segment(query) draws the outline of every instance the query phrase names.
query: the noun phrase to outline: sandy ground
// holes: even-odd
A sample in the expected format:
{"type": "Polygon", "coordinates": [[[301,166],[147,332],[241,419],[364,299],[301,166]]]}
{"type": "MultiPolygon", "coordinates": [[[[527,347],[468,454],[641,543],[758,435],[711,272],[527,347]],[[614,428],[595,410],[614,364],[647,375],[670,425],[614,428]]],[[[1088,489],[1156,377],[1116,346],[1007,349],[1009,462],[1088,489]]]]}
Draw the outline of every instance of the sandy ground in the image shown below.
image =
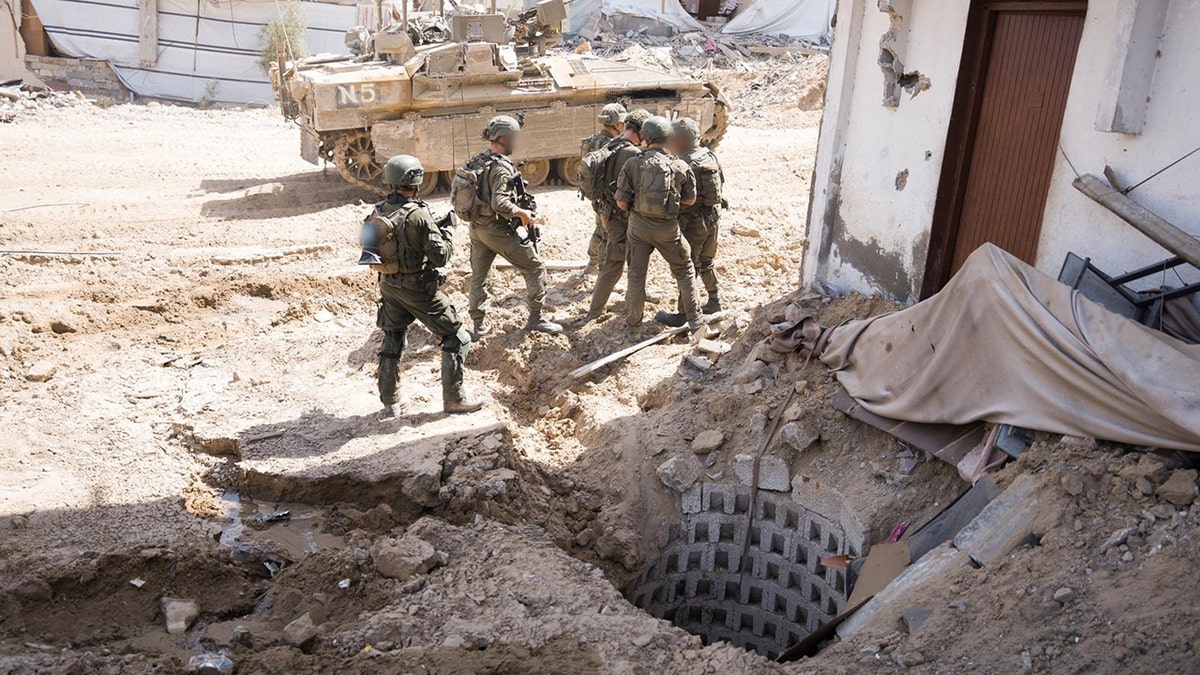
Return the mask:
{"type": "MultiPolygon", "coordinates": [[[[731,317],[722,336],[733,348],[707,375],[683,364],[691,345],[665,343],[574,385],[568,371],[627,344],[618,314],[579,329],[589,289],[574,272],[551,272],[551,314],[571,326],[562,336],[524,335],[523,283],[509,270],[493,276],[497,333],[472,350],[467,383],[490,400],[484,412],[459,419],[439,415],[437,345],[423,329],[414,329],[402,377],[407,404],[400,418],[380,424],[375,387],[374,278],[355,266],[357,226],[370,197],[299,159],[297,131],[270,111],[200,111],[167,106],[49,109],[0,126],[0,249],[76,252],[72,255],[0,254],[0,448],[0,672],[173,672],[202,648],[226,647],[244,672],[861,672],[1194,672],[1200,662],[1193,584],[1199,505],[1172,505],[1154,491],[1180,460],[1146,467],[1124,449],[1079,439],[1039,443],[998,481],[1033,473],[1062,517],[1058,526],[994,567],[958,571],[912,601],[933,611],[925,629],[866,634],[785,669],[730,646],[711,645],[633,609],[618,593],[657,552],[661,527],[677,503],[654,473],[665,457],[686,452],[699,429],[721,427],[728,440],[709,476],[727,471],[734,454],[755,446],[754,417],[772,413],[788,390],[803,389],[788,417],[821,429],[817,445],[787,458],[800,473],[887,495],[876,502],[870,541],[880,541],[899,519],[924,517],[958,487],[950,468],[928,460],[909,476],[895,475],[896,443],[826,407],[832,381],[818,364],[766,364],[753,358],[769,319],[809,311],[828,324],[893,308],[887,301],[854,297],[831,303],[796,290],[818,115],[790,110],[771,116],[768,130],[734,126],[719,151],[730,183],[718,271],[731,317]],[[159,597],[198,597],[202,619],[185,637],[165,634],[159,597]],[[414,574],[386,562],[415,537],[432,547],[414,574]],[[300,650],[288,644],[298,615],[314,622],[314,636],[300,650]],[[292,523],[263,529],[254,517],[292,508],[292,523]],[[379,475],[400,476],[404,494],[375,494],[379,475]],[[263,558],[296,561],[273,581],[264,578],[263,558]],[[216,541],[238,534],[256,547],[231,554],[216,541]],[[264,500],[240,506],[224,489],[251,489],[264,500]],[[1129,528],[1124,543],[1102,547],[1111,534],[1129,528]],[[233,638],[237,625],[255,637],[233,638]]],[[[549,259],[581,259],[593,224],[589,208],[567,189],[538,190],[547,225],[543,250],[549,259]]],[[[649,312],[672,306],[673,283],[660,259],[652,267],[649,312]]],[[[467,238],[460,232],[448,291],[465,308],[467,238]]]]}

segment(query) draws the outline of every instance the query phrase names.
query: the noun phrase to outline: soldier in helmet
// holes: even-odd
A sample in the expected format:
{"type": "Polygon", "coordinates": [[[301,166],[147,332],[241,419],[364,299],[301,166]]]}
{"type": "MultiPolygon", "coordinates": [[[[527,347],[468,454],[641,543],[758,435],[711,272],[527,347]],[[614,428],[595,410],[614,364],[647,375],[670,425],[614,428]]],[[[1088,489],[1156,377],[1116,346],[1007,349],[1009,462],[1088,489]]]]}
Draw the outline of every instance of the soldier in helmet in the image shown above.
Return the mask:
{"type": "Polygon", "coordinates": [[[488,300],[487,279],[496,256],[500,255],[522,273],[526,281],[529,316],[525,330],[554,334],[563,331],[561,326],[542,317],[542,312],[546,295],[547,277],[545,266],[532,241],[522,239],[510,224],[515,217],[527,229],[533,221],[534,214],[518,205],[513,181],[519,172],[510,157],[518,146],[520,135],[520,123],[513,117],[502,115],[491,118],[484,130],[483,138],[490,142],[490,147],[467,162],[466,169],[478,172],[478,207],[470,214],[471,262],[472,272],[469,299],[469,311],[474,323],[474,331],[477,339],[489,333],[491,328],[486,321],[486,307],[488,300]]]}
{"type": "Polygon", "coordinates": [[[445,231],[433,218],[425,203],[416,198],[416,192],[425,177],[420,160],[410,155],[399,155],[389,160],[383,170],[383,181],[392,191],[385,200],[378,203],[371,217],[382,217],[392,224],[396,250],[395,260],[380,260],[396,273],[380,273],[381,300],[376,323],[385,336],[379,353],[378,386],[385,417],[395,414],[400,357],[405,347],[407,329],[417,319],[441,340],[443,403],[446,413],[468,413],[482,409],[483,401],[466,396],[463,385],[464,363],[471,339],[450,299],[438,289],[442,276],[436,270],[447,265],[452,253],[452,232],[445,231]]]}
{"type": "Polygon", "coordinates": [[[627,313],[626,321],[631,339],[641,337],[645,297],[645,285],[650,255],[657,250],[667,262],[677,282],[679,293],[678,306],[694,332],[700,330],[702,325],[695,288],[694,270],[689,251],[680,231],[677,218],[681,206],[695,204],[696,188],[694,178],[686,163],[667,152],[665,146],[670,130],[669,120],[656,116],[648,119],[641,126],[641,134],[647,145],[646,150],[624,164],[617,185],[615,197],[618,207],[628,213],[628,257],[629,271],[626,297],[627,313]]]}
{"type": "MultiPolygon", "coordinates": [[[[707,302],[702,308],[703,314],[711,314],[721,310],[718,292],[717,279],[714,268],[724,176],[716,155],[708,148],[701,146],[699,124],[691,118],[680,118],[673,123],[668,143],[668,150],[688,163],[696,181],[697,199],[694,204],[681,206],[679,216],[680,229],[690,248],[694,267],[707,292],[707,302]]],[[[683,318],[675,314],[673,324],[682,326],[683,318]]]]}
{"type": "MultiPolygon", "coordinates": [[[[604,105],[596,120],[603,126],[598,132],[581,141],[581,157],[601,148],[622,135],[626,116],[626,108],[618,102],[604,105]]],[[[595,272],[604,260],[604,248],[606,243],[605,232],[601,214],[597,211],[595,229],[588,247],[588,262],[584,274],[589,275],[595,272]]]]}
{"type": "Polygon", "coordinates": [[[611,153],[605,162],[604,171],[605,191],[596,195],[593,206],[603,224],[605,244],[585,323],[599,318],[625,268],[628,244],[628,218],[626,212],[617,207],[614,193],[617,180],[626,162],[639,154],[642,141],[641,124],[651,116],[644,110],[636,110],[628,114],[623,135],[612,140],[605,146],[611,153]]]}

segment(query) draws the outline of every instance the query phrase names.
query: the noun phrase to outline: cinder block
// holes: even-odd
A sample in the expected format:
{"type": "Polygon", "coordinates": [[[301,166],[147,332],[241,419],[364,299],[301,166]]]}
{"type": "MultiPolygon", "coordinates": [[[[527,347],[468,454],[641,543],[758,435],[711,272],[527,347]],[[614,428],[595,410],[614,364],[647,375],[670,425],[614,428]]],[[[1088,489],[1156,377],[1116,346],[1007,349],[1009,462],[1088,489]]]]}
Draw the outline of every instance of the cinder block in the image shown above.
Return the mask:
{"type": "Polygon", "coordinates": [[[1045,478],[1021,473],[1008,488],[991,502],[966,526],[954,537],[954,545],[980,564],[987,566],[993,564],[1017,547],[1031,542],[1061,522],[1063,506],[1057,490],[1045,489],[1045,478]]]}

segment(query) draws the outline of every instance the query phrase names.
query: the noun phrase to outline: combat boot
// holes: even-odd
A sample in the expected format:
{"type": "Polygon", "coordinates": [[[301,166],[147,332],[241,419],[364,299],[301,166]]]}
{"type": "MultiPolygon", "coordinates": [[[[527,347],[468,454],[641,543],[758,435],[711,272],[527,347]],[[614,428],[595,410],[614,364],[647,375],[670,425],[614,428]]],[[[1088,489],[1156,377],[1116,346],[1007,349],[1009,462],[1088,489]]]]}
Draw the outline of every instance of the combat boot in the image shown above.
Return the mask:
{"type": "Polygon", "coordinates": [[[445,401],[443,409],[445,413],[452,414],[463,414],[476,412],[482,409],[484,405],[484,400],[480,398],[473,398],[465,396],[455,401],[445,401]]]}
{"type": "Polygon", "coordinates": [[[722,309],[718,295],[718,291],[714,289],[708,293],[707,300],[701,309],[703,315],[714,314],[718,312],[722,309]]]}
{"type": "Polygon", "coordinates": [[[677,313],[670,313],[665,310],[659,310],[655,316],[655,321],[668,327],[673,328],[681,327],[687,323],[685,315],[677,313]]]}
{"type": "Polygon", "coordinates": [[[526,331],[534,331],[549,334],[557,334],[562,332],[563,328],[561,325],[550,321],[543,318],[540,311],[531,311],[528,321],[525,328],[526,331]]]}
{"type": "Polygon", "coordinates": [[[473,340],[478,342],[482,338],[491,333],[492,329],[491,325],[483,318],[474,319],[473,334],[473,340]]]}

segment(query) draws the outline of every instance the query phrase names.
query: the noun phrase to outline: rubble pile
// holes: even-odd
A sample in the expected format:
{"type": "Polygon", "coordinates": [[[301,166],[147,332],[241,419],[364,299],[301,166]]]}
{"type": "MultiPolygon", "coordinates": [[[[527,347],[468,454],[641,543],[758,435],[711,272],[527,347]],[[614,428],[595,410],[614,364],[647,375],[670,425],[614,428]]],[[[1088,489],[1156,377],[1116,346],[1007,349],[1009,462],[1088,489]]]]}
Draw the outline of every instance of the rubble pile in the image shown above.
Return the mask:
{"type": "Polygon", "coordinates": [[[50,108],[79,107],[94,105],[94,101],[87,99],[80,91],[64,92],[47,89],[36,89],[24,84],[0,86],[0,122],[7,123],[12,122],[21,116],[50,108]]]}

